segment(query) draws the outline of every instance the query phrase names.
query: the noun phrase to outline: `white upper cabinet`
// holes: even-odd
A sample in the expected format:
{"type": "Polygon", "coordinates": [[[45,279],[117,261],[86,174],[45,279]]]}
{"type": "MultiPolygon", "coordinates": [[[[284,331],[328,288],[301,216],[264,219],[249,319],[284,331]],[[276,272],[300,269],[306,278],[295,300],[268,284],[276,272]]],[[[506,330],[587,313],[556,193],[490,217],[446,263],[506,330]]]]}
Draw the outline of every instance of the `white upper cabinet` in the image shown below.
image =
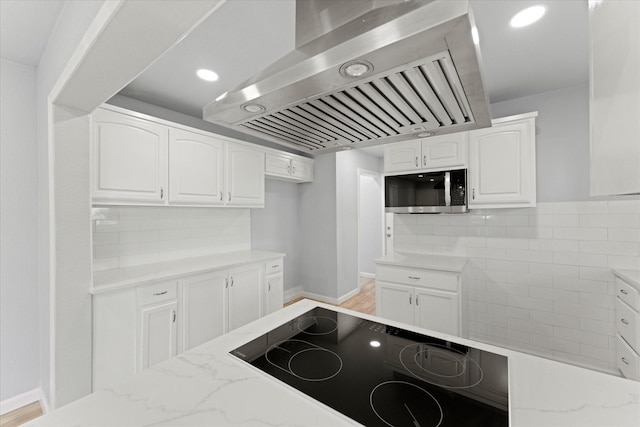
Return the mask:
{"type": "Polygon", "coordinates": [[[420,168],[421,146],[421,142],[418,140],[391,144],[386,145],[384,149],[384,169],[385,173],[417,170],[420,168]]]}
{"type": "Polygon", "coordinates": [[[265,174],[269,177],[284,180],[299,182],[311,182],[313,179],[313,160],[277,152],[267,152],[265,160],[265,174]]]}
{"type": "Polygon", "coordinates": [[[536,173],[535,150],[535,112],[521,115],[494,120],[491,128],[469,131],[468,203],[470,208],[525,207],[536,206],[536,173]]]}
{"type": "Polygon", "coordinates": [[[102,109],[98,109],[93,115],[92,174],[92,196],[94,201],[103,201],[128,203],[165,204],[167,199],[167,145],[168,137],[166,127],[148,121],[102,109]]]}
{"type": "Polygon", "coordinates": [[[425,170],[440,170],[450,168],[467,168],[467,131],[444,135],[431,137],[419,140],[390,144],[385,146],[384,163],[385,173],[425,170]]]}
{"type": "Polygon", "coordinates": [[[590,192],[592,196],[635,194],[640,193],[640,1],[604,1],[589,9],[590,83],[590,192]]]}
{"type": "Polygon", "coordinates": [[[224,201],[224,142],[213,137],[179,129],[169,129],[169,202],[174,203],[179,203],[211,205],[222,205],[224,201]]]}
{"type": "Polygon", "coordinates": [[[264,181],[265,177],[264,152],[256,150],[250,147],[244,145],[229,142],[227,145],[226,178],[226,204],[229,206],[251,207],[260,206],[264,206],[264,181]]]}

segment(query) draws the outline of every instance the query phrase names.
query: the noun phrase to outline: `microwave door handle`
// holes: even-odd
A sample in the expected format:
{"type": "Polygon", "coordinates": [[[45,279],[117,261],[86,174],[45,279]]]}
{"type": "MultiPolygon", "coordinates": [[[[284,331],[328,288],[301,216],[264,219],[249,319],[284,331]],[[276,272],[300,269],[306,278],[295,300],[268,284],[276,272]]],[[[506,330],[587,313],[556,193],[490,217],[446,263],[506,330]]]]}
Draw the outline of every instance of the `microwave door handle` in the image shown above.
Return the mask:
{"type": "Polygon", "coordinates": [[[444,177],[445,183],[444,181],[445,197],[445,206],[451,206],[451,185],[450,172],[446,172],[444,173],[444,177]]]}

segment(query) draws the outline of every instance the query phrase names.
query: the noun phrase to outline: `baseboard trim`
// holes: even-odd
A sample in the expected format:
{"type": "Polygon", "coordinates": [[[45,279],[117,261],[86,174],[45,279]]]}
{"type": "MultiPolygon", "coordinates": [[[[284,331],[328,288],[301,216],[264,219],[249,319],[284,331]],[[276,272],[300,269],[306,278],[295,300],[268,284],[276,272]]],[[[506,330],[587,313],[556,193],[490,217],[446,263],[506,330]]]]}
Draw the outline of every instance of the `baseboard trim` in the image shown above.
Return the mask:
{"type": "Polygon", "coordinates": [[[360,275],[360,277],[370,278],[375,279],[376,276],[375,273],[369,273],[361,272],[360,275]]]}
{"type": "Polygon", "coordinates": [[[36,388],[11,398],[0,401],[0,416],[10,412],[36,402],[39,402],[44,412],[43,397],[43,392],[41,388],[36,388]]]}
{"type": "Polygon", "coordinates": [[[335,305],[339,305],[360,292],[359,287],[338,298],[329,297],[322,295],[304,291],[302,287],[300,286],[293,288],[285,291],[283,297],[285,304],[289,302],[293,301],[299,298],[306,298],[330,304],[335,305]]]}

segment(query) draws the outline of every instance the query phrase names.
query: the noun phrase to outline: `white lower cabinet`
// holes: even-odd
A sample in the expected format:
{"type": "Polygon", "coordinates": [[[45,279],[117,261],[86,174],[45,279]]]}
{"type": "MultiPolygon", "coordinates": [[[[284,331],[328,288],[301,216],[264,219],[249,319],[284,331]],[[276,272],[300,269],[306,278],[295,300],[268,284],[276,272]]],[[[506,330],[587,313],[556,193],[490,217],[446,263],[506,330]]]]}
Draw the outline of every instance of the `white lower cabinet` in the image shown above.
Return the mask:
{"type": "Polygon", "coordinates": [[[624,377],[636,380],[640,380],[640,291],[629,282],[620,277],[616,277],[616,331],[617,335],[616,344],[616,365],[624,377]]]}
{"type": "Polygon", "coordinates": [[[263,312],[266,315],[281,309],[283,306],[284,294],[283,287],[284,282],[283,267],[283,259],[277,259],[266,263],[265,264],[265,286],[263,290],[264,299],[263,312]]]}
{"type": "Polygon", "coordinates": [[[168,302],[139,308],[140,328],[140,335],[138,371],[140,371],[155,365],[172,357],[177,354],[176,328],[177,314],[177,300],[168,302]]]}
{"type": "Polygon", "coordinates": [[[376,269],[376,314],[381,317],[457,336],[461,336],[461,321],[460,274],[455,272],[448,272],[433,270],[384,266],[378,265],[376,269]]]}
{"type": "Polygon", "coordinates": [[[214,272],[190,276],[182,280],[182,290],[181,307],[182,319],[180,331],[182,350],[185,351],[199,345],[225,333],[228,329],[227,315],[228,311],[226,300],[228,281],[228,270],[214,272]]]}
{"type": "Polygon", "coordinates": [[[283,303],[282,274],[283,258],[251,263],[229,268],[184,276],[170,281],[165,281],[93,295],[93,390],[110,387],[132,375],[234,329],[242,326],[282,307],[283,303]]]}

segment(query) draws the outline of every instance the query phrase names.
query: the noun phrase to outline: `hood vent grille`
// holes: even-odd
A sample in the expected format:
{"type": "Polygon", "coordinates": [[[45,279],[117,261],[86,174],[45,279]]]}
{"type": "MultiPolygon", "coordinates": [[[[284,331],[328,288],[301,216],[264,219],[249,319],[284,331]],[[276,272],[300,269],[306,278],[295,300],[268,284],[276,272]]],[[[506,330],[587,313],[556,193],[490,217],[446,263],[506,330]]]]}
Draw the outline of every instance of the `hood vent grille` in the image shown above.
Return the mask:
{"type": "Polygon", "coordinates": [[[415,62],[371,77],[336,91],[309,99],[276,112],[249,119],[239,124],[252,132],[283,141],[300,149],[313,150],[333,149],[365,141],[396,137],[402,135],[433,131],[439,128],[474,123],[467,99],[448,51],[415,62]]]}

